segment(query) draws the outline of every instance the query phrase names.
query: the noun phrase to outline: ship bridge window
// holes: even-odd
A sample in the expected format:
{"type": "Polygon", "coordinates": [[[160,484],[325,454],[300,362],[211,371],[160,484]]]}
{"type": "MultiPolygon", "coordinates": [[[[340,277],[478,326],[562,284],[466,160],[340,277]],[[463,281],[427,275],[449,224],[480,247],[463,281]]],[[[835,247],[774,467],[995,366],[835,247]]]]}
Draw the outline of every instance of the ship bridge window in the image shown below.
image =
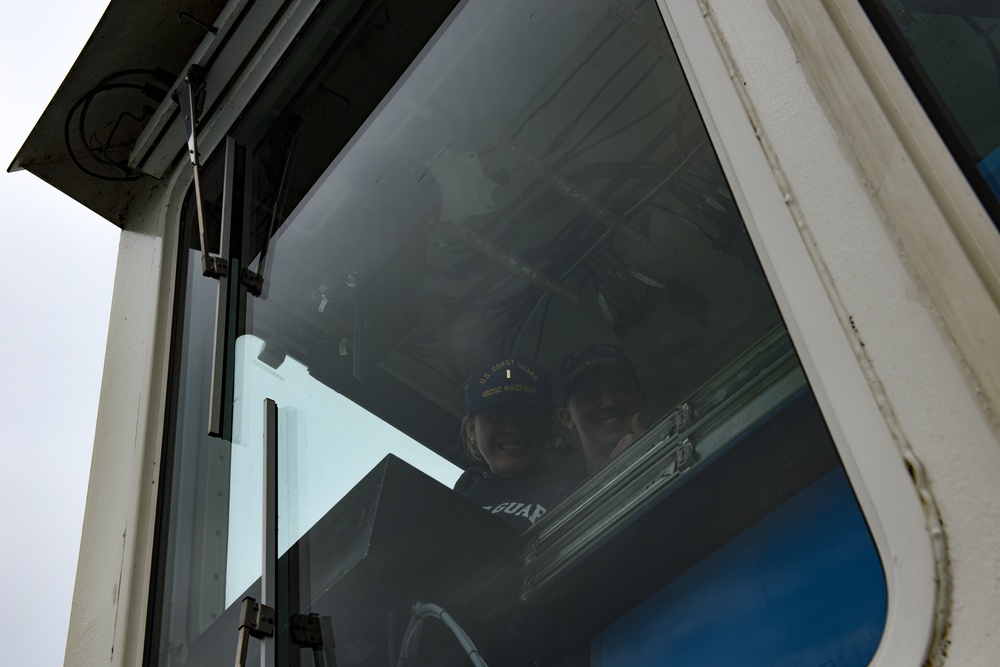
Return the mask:
{"type": "Polygon", "coordinates": [[[296,46],[234,127],[229,156],[215,155],[206,164],[203,191],[211,247],[219,247],[223,208],[231,207],[230,266],[247,280],[230,298],[200,272],[195,207],[189,198],[184,214],[173,369],[160,565],[153,593],[150,665],[212,665],[233,660],[241,597],[260,594],[261,524],[278,522],[278,646],[290,664],[311,660],[316,646],[295,638],[295,621],[314,613],[342,664],[468,664],[471,641],[489,665],[721,664],[794,664],[806,652],[814,663],[866,664],[880,642],[886,611],[885,580],[877,553],[754,250],[738,200],[718,158],[655,2],[651,0],[388,2],[324,3],[296,46]],[[485,509],[450,489],[470,462],[461,438],[469,376],[488,361],[516,354],[552,380],[551,407],[563,407],[559,369],[573,352],[589,344],[615,345],[643,393],[634,442],[602,466],[583,466],[585,441],[552,410],[544,452],[530,472],[541,479],[572,467],[577,481],[521,531],[504,520],[526,508],[485,509]],[[232,314],[227,438],[205,436],[216,315],[232,314]],[[278,516],[261,516],[263,399],[278,405],[278,516]],[[411,618],[444,609],[462,630],[425,620],[422,635],[411,628],[411,618]]]}

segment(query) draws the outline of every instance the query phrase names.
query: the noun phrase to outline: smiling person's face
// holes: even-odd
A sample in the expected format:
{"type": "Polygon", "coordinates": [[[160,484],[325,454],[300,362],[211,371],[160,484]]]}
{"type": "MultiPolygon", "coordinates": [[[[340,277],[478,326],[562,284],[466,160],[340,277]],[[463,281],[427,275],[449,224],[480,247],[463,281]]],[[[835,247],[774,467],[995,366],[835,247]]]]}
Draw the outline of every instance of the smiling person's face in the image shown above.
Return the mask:
{"type": "Polygon", "coordinates": [[[466,435],[473,441],[492,471],[500,477],[512,477],[534,466],[545,447],[549,434],[549,410],[543,407],[521,403],[503,403],[482,410],[466,421],[466,435]]]}
{"type": "Polygon", "coordinates": [[[633,376],[625,369],[612,366],[592,370],[574,382],[565,406],[559,409],[558,414],[560,421],[569,428],[578,432],[589,468],[592,461],[608,461],[611,452],[623,437],[630,432],[632,419],[643,407],[644,395],[633,376]]]}

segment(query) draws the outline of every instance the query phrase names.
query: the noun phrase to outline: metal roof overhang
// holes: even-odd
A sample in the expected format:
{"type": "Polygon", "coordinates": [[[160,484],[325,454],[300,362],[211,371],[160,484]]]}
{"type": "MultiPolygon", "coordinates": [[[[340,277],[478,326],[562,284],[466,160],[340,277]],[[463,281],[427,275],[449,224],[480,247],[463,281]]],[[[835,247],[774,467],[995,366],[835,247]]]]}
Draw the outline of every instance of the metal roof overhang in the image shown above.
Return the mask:
{"type": "MultiPolygon", "coordinates": [[[[168,149],[173,153],[150,171],[133,156],[135,144],[149,125],[177,116],[170,109],[171,80],[180,81],[188,63],[224,43],[224,36],[240,19],[251,0],[163,0],[156,2],[112,0],[86,45],[11,164],[8,171],[25,169],[117,225],[124,226],[130,203],[140,191],[147,190],[183,150],[183,143],[168,149]],[[77,120],[82,109],[86,109],[86,127],[80,127],[77,120]],[[84,98],[101,87],[108,88],[87,103],[84,98]],[[124,165],[120,169],[94,158],[100,158],[124,165]],[[73,140],[72,156],[66,142],[67,131],[73,140]],[[162,102],[146,94],[165,95],[162,102]],[[89,152],[80,137],[87,137],[89,152]],[[106,180],[127,176],[130,180],[106,180]],[[154,77],[153,70],[165,71],[154,77]],[[133,70],[141,73],[119,75],[133,70]],[[72,124],[66,120],[73,113],[72,124]]],[[[269,4],[279,7],[285,3],[275,2],[269,4]]]]}

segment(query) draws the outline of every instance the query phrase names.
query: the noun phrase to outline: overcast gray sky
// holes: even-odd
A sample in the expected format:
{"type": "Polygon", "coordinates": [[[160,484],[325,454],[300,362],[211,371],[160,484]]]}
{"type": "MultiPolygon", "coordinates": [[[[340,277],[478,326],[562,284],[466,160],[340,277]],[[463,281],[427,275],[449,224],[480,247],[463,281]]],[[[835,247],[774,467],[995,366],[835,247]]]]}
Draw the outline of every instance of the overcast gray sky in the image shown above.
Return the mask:
{"type": "MultiPolygon", "coordinates": [[[[0,173],[0,348],[4,358],[0,381],[0,590],[0,641],[5,665],[62,665],[92,448],[119,234],[118,229],[26,172],[0,173]]],[[[108,4],[107,0],[0,0],[0,160],[5,171],[77,56],[108,4]]]]}

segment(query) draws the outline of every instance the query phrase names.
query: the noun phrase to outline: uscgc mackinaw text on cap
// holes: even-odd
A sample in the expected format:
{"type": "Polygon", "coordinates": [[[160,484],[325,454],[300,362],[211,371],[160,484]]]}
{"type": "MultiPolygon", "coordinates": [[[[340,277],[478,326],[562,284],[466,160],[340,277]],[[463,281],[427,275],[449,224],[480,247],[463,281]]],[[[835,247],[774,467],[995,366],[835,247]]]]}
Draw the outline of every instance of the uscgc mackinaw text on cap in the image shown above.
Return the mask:
{"type": "Polygon", "coordinates": [[[548,382],[541,370],[535,363],[517,356],[506,356],[495,360],[479,368],[470,378],[465,390],[465,402],[466,414],[472,414],[492,405],[511,402],[527,403],[544,407],[551,407],[550,391],[548,382]]]}

